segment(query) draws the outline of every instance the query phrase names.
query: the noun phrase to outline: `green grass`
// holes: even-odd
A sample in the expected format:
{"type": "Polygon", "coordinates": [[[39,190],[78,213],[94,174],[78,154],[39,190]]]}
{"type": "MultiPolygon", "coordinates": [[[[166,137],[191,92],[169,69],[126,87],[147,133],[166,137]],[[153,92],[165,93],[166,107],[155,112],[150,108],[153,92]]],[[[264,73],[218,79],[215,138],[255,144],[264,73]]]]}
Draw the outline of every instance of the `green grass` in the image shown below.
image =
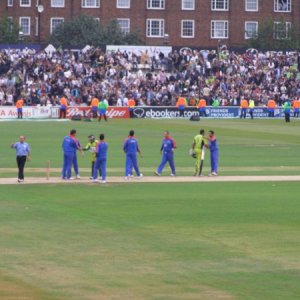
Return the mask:
{"type": "MultiPolygon", "coordinates": [[[[0,299],[53,300],[107,300],[132,299],[136,300],[253,299],[298,299],[300,292],[299,284],[300,276],[300,226],[299,182],[259,183],[111,184],[103,186],[77,184],[67,185],[32,185],[0,186],[0,299]]],[[[286,124],[281,120],[202,120],[198,122],[183,120],[111,120],[107,123],[64,122],[0,122],[2,148],[0,155],[0,177],[15,176],[16,169],[14,151],[8,147],[21,134],[27,135],[33,154],[33,161],[27,164],[27,176],[45,176],[43,169],[49,159],[53,168],[52,175],[57,177],[62,163],[61,140],[75,126],[79,138],[84,145],[89,134],[105,133],[109,144],[108,176],[123,174],[124,164],[122,144],[130,129],[135,129],[144,155],[139,164],[144,174],[150,175],[160,162],[159,150],[163,131],[170,130],[178,145],[175,158],[178,175],[192,175],[194,160],[186,155],[194,137],[201,128],[215,130],[220,146],[220,175],[291,175],[300,173],[299,157],[299,120],[286,124]]],[[[87,176],[90,165],[89,153],[85,158],[78,157],[82,175],[87,176]]],[[[209,168],[209,154],[205,162],[205,173],[209,168]]]]}
{"type": "MultiPolygon", "coordinates": [[[[294,120],[289,124],[285,124],[283,120],[202,120],[198,122],[192,122],[185,120],[151,120],[147,119],[127,120],[118,120],[114,119],[107,123],[87,122],[0,122],[1,138],[3,146],[0,157],[0,167],[5,168],[15,168],[15,163],[13,150],[9,149],[9,145],[16,140],[20,134],[28,135],[28,141],[32,146],[33,160],[26,167],[45,168],[46,162],[50,159],[52,168],[60,168],[62,164],[61,142],[64,136],[74,127],[78,132],[78,137],[84,146],[87,141],[87,136],[92,133],[98,136],[101,132],[105,133],[109,148],[108,167],[111,175],[123,175],[124,157],[122,150],[122,144],[130,129],[135,129],[144,157],[140,162],[140,166],[144,174],[152,174],[160,161],[159,151],[164,130],[169,130],[177,142],[178,146],[176,153],[175,161],[180,175],[187,175],[192,174],[194,161],[187,154],[193,140],[194,135],[198,133],[200,128],[215,130],[219,142],[220,152],[220,173],[224,175],[255,174],[299,174],[300,168],[297,158],[299,154],[300,145],[299,132],[299,120],[294,120]]],[[[90,162],[88,152],[86,158],[79,157],[80,168],[89,168],[90,162]]],[[[0,177],[15,176],[6,170],[0,173],[0,177]]],[[[207,153],[204,170],[208,171],[209,165],[209,154],[207,153]]]]}
{"type": "Polygon", "coordinates": [[[24,299],[150,299],[160,300],[171,299],[299,299],[300,262],[300,206],[297,195],[299,190],[299,183],[267,183],[143,184],[132,184],[108,185],[104,187],[79,185],[11,186],[0,186],[0,245],[0,299],[15,299],[21,292],[24,299]]]}

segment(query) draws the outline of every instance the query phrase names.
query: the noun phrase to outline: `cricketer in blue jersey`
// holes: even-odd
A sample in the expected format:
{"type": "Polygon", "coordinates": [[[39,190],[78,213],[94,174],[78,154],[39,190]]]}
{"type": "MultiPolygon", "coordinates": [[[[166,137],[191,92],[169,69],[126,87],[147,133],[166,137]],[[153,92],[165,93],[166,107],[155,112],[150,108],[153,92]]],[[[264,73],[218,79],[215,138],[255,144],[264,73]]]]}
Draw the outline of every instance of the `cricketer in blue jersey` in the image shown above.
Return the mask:
{"type": "Polygon", "coordinates": [[[62,178],[65,179],[71,179],[71,171],[72,165],[74,158],[74,154],[76,153],[77,149],[80,150],[80,147],[77,141],[76,136],[76,130],[72,129],[69,136],[66,136],[63,140],[62,144],[63,154],[63,159],[62,178]]]}
{"type": "Polygon", "coordinates": [[[128,175],[129,177],[131,173],[132,175],[132,167],[133,167],[135,171],[137,176],[141,177],[143,176],[140,172],[138,166],[137,157],[137,153],[139,153],[141,157],[141,151],[140,151],[137,139],[134,136],[134,131],[130,130],[128,138],[125,141],[123,145],[123,151],[124,151],[126,155],[125,174],[125,179],[128,179],[128,175]]]}
{"type": "Polygon", "coordinates": [[[161,175],[162,171],[168,161],[171,169],[171,176],[175,176],[176,174],[175,170],[174,157],[174,151],[176,148],[176,144],[175,140],[171,137],[168,131],[164,131],[164,137],[162,143],[160,151],[162,156],[161,162],[157,169],[158,170],[154,173],[158,176],[159,176],[161,175]]]}
{"type": "Polygon", "coordinates": [[[208,145],[210,152],[211,170],[211,174],[210,172],[209,176],[217,176],[218,174],[218,160],[219,156],[217,138],[216,140],[215,134],[213,130],[210,130],[209,133],[209,145],[208,145]]]}
{"type": "Polygon", "coordinates": [[[93,182],[98,182],[97,177],[98,172],[100,169],[101,176],[102,178],[101,183],[106,183],[106,175],[107,157],[108,145],[105,141],[104,138],[105,138],[104,134],[100,134],[98,143],[96,146],[96,160],[94,170],[93,178],[93,182]]]}

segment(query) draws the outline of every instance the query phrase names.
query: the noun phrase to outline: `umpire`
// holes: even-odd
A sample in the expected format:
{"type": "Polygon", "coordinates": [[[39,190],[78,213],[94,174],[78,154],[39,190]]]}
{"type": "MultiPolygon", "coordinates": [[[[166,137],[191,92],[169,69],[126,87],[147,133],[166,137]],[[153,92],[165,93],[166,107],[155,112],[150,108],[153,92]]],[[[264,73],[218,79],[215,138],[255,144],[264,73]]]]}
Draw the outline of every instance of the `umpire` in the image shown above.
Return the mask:
{"type": "Polygon", "coordinates": [[[29,144],[25,142],[26,137],[22,135],[22,136],[19,137],[19,142],[18,142],[11,144],[11,148],[14,148],[16,151],[16,158],[18,169],[18,181],[19,183],[24,181],[24,170],[25,164],[28,159],[29,162],[31,158],[30,153],[30,148],[29,144]]]}

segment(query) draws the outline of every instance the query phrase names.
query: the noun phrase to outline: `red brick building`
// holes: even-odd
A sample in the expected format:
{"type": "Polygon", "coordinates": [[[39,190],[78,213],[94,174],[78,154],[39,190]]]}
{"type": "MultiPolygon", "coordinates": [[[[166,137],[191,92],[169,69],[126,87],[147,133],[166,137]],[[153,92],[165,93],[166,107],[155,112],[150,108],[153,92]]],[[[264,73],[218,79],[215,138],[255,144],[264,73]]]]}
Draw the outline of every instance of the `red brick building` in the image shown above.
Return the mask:
{"type": "Polygon", "coordinates": [[[283,18],[286,22],[286,29],[292,24],[300,29],[300,0],[2,0],[0,4],[0,14],[9,16],[19,23],[25,36],[29,36],[31,40],[44,41],[59,23],[81,14],[88,14],[98,19],[103,25],[112,19],[118,19],[121,27],[125,31],[136,30],[147,45],[159,45],[168,44],[174,46],[190,46],[215,47],[219,41],[229,46],[240,46],[244,44],[246,39],[252,35],[266,18],[271,17],[274,22],[274,27],[276,32],[276,23],[283,18]],[[43,6],[43,12],[38,13],[37,4],[43,6]]]}

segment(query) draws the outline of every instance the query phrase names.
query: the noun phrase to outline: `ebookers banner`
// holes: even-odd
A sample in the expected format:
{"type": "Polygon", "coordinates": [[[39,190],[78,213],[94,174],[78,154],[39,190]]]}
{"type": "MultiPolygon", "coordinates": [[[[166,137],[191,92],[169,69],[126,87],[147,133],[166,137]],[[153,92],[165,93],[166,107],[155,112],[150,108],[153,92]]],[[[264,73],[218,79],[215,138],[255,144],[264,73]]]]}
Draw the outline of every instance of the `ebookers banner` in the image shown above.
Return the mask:
{"type": "MultiPolygon", "coordinates": [[[[175,118],[179,117],[179,110],[175,107],[135,107],[133,111],[133,118],[175,118]]],[[[241,111],[239,107],[207,107],[206,110],[207,117],[212,118],[236,118],[240,117],[241,111]]],[[[268,112],[267,108],[263,107],[258,107],[254,109],[253,118],[268,118],[268,112]]],[[[198,116],[199,114],[198,109],[194,107],[187,107],[184,112],[184,117],[189,118],[192,116],[198,116]]],[[[275,117],[280,118],[278,117],[283,117],[283,108],[279,108],[275,110],[275,117]]],[[[247,117],[250,117],[248,109],[247,111],[247,117]]]]}

